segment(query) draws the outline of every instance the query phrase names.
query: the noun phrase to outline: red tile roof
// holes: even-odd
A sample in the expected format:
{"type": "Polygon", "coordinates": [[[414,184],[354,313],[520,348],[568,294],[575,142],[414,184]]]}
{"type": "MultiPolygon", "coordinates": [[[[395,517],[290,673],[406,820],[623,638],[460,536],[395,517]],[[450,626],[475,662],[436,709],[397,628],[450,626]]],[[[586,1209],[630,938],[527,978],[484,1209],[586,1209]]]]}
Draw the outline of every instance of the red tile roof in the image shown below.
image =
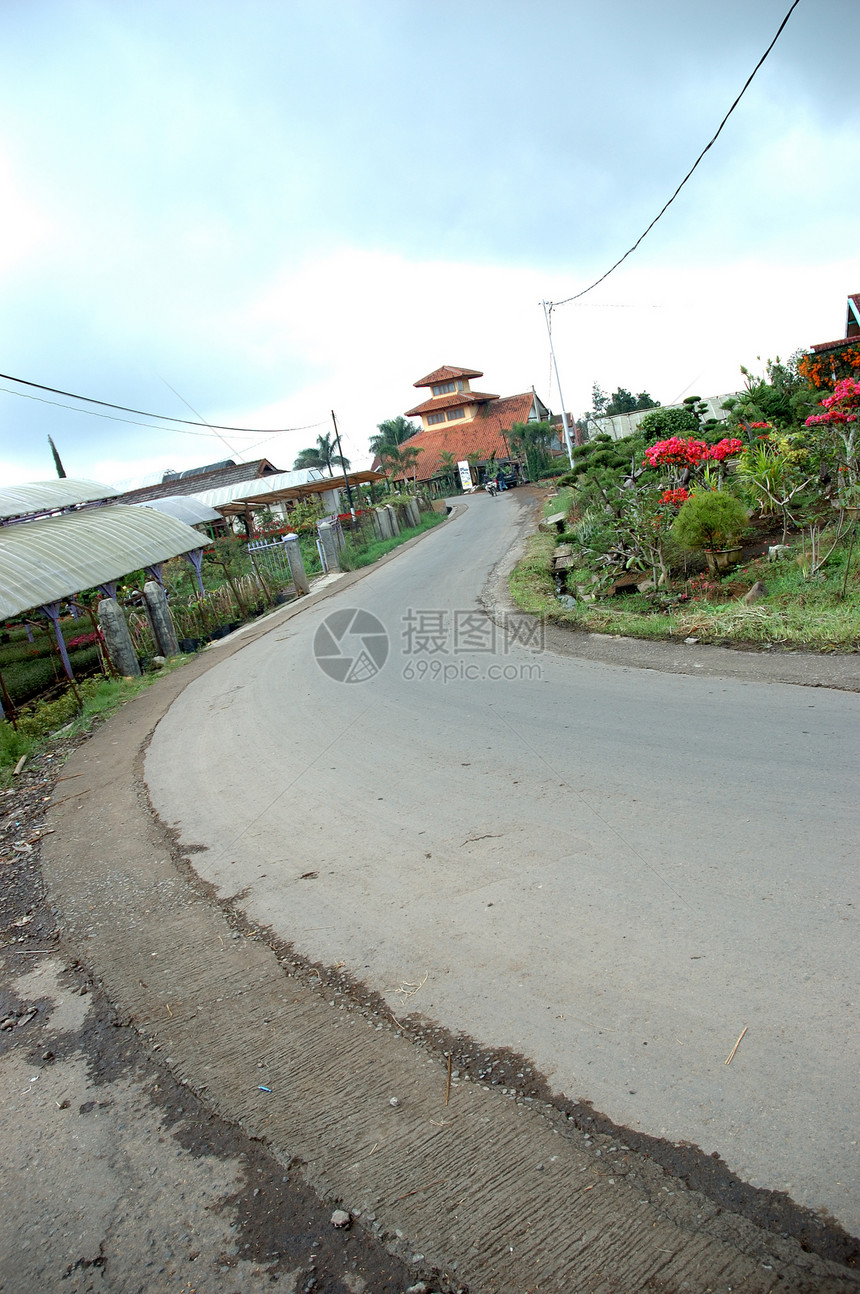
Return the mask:
{"type": "Polygon", "coordinates": [[[483,376],[482,372],[470,369],[445,365],[412,384],[417,388],[424,387],[461,377],[462,378],[478,378],[483,376]]]}
{"type": "Polygon", "coordinates": [[[455,462],[469,459],[469,455],[478,455],[482,463],[494,454],[499,461],[509,460],[511,453],[505,435],[515,423],[527,421],[535,397],[533,392],[524,393],[484,404],[475,419],[465,422],[441,424],[420,432],[406,442],[407,447],[421,450],[417,463],[416,475],[419,480],[426,481],[443,468],[442,453],[451,453],[455,462]]]}
{"type": "Polygon", "coordinates": [[[405,416],[409,416],[471,404],[478,404],[499,399],[497,395],[473,391],[452,393],[442,396],[432,397],[407,412],[405,416]]]}

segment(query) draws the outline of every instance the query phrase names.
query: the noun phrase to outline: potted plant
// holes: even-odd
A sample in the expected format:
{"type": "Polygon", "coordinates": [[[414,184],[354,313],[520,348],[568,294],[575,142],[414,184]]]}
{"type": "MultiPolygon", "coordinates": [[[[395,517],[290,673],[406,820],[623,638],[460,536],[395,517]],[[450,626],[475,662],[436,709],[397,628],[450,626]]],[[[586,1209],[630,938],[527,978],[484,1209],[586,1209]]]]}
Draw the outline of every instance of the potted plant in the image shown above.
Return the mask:
{"type": "Polygon", "coordinates": [[[688,551],[704,551],[710,569],[715,573],[727,569],[741,560],[742,549],[739,541],[749,522],[748,512],[734,495],[724,490],[695,491],[683,504],[673,525],[673,532],[680,545],[688,551]]]}

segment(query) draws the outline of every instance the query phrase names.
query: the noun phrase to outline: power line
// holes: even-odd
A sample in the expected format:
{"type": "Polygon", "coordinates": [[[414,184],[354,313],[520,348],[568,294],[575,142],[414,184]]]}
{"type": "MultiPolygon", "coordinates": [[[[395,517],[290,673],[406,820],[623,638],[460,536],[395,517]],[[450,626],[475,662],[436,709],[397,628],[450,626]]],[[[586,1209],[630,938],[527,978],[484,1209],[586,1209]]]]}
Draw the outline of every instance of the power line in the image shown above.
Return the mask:
{"type": "MultiPolygon", "coordinates": [[[[171,433],[207,437],[212,434],[207,428],[199,431],[188,430],[183,427],[162,427],[152,423],[146,423],[88,409],[79,409],[59,401],[52,400],[8,388],[0,387],[0,391],[30,400],[36,401],[82,414],[120,422],[129,425],[134,425],[142,427],[171,433]]],[[[314,427],[325,425],[321,422],[309,426],[314,427]]],[[[269,432],[264,434],[268,436],[279,434],[269,432]]],[[[254,433],[246,433],[248,438],[254,433]]],[[[304,428],[297,428],[293,430],[301,430],[304,428]]],[[[265,442],[255,442],[259,444],[265,442]]]]}
{"type": "Polygon", "coordinates": [[[305,426],[268,430],[207,423],[196,421],[176,418],[169,415],[160,415],[69,392],[9,375],[0,373],[0,379],[9,381],[43,391],[88,403],[110,408],[144,417],[193,426],[206,426],[213,430],[224,430],[238,432],[249,432],[253,434],[272,435],[301,430],[311,429],[322,424],[310,424],[305,426]]]}
{"type": "Polygon", "coordinates": [[[800,0],[794,0],[772,40],[719,125],[717,131],[699,155],[693,165],[660,211],[629,250],[599,278],[584,290],[560,302],[548,303],[550,310],[578,299],[591,291],[602,282],[636,250],[673,202],[692,175],[706,154],[717,140],[726,123],[759,70],[772,50],[800,0]]]}

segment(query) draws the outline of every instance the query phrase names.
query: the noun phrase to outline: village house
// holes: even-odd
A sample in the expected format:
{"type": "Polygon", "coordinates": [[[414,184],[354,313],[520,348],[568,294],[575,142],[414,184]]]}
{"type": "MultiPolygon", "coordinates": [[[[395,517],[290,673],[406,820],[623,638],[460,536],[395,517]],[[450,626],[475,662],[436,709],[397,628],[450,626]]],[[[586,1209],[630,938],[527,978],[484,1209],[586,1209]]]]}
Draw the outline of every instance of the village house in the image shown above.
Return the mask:
{"type": "Polygon", "coordinates": [[[429,397],[406,412],[408,417],[421,416],[422,430],[408,440],[408,448],[419,450],[414,479],[425,484],[451,471],[451,465],[464,461],[470,463],[476,483],[482,481],[488,462],[507,467],[517,461],[508,439],[514,424],[550,420],[550,411],[533,390],[506,397],[473,390],[470,381],[484,376],[480,371],[445,364],[414,383],[417,389],[430,391],[429,397]]]}

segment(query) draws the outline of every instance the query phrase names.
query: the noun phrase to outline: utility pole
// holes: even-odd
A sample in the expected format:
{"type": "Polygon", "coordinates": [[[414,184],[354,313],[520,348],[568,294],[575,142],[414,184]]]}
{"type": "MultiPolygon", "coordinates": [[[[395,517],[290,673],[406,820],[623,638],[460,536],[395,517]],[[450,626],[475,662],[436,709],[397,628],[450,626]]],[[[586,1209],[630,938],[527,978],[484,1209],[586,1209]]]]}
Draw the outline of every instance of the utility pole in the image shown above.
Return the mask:
{"type": "MultiPolygon", "coordinates": [[[[561,408],[562,423],[565,441],[571,467],[573,466],[573,456],[568,417],[565,407],[556,358],[553,343],[550,320],[550,312],[553,305],[544,300],[542,304],[544,312],[549,341],[552,365],[556,380],[561,408]]],[[[579,433],[575,432],[578,445],[580,440],[579,433]]]]}
{"type": "Polygon", "coordinates": [[[334,410],[332,410],[331,415],[333,423],[338,453],[342,461],[342,467],[350,512],[354,514],[353,498],[342,451],[342,446],[334,410]]]}

